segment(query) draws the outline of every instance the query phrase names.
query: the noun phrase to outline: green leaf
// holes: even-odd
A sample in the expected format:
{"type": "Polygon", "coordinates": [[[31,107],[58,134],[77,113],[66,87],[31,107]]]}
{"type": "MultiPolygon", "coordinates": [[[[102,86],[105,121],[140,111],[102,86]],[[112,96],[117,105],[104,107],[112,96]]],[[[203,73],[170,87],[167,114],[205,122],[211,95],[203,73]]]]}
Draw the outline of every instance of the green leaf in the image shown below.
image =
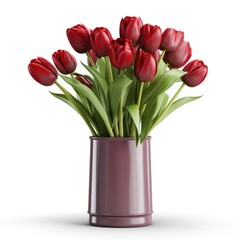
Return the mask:
{"type": "Polygon", "coordinates": [[[125,108],[129,113],[136,127],[138,134],[139,135],[141,130],[140,127],[140,117],[139,108],[137,104],[135,104],[131,105],[125,106],[125,108]]]}
{"type": "Polygon", "coordinates": [[[99,136],[104,137],[108,137],[109,135],[109,133],[104,122],[103,121],[101,117],[96,109],[93,109],[93,118],[94,118],[99,130],[99,136]]]}
{"type": "Polygon", "coordinates": [[[162,116],[161,111],[159,114],[152,125],[151,130],[161,122],[169,115],[174,111],[185,104],[198,99],[202,96],[198,96],[196,97],[185,97],[178,100],[174,102],[170,108],[167,113],[164,114],[164,116],[162,116]]]}
{"type": "Polygon", "coordinates": [[[150,128],[152,124],[153,119],[157,116],[162,105],[166,94],[164,93],[153,99],[150,101],[149,101],[144,112],[142,116],[142,129],[140,139],[141,143],[149,133],[150,128]]]}
{"type": "Polygon", "coordinates": [[[94,93],[89,88],[77,81],[76,81],[72,78],[62,75],[60,75],[64,81],[65,81],[75,89],[81,91],[84,96],[91,102],[94,107],[98,112],[106,126],[111,137],[115,137],[114,136],[111,126],[110,119],[107,114],[102,105],[94,93]]]}
{"type": "Polygon", "coordinates": [[[90,123],[95,129],[97,132],[98,134],[99,132],[98,126],[97,126],[95,121],[92,116],[87,109],[81,102],[76,99],[72,98],[75,100],[76,104],[75,106],[72,104],[64,94],[61,94],[50,92],[53,96],[69,105],[70,106],[80,114],[85,122],[88,124],[90,123]],[[77,104],[77,108],[76,106],[77,104]]]}
{"type": "Polygon", "coordinates": [[[125,75],[129,77],[129,78],[133,80],[137,80],[137,79],[134,72],[134,66],[132,65],[125,70],[125,75]]]}
{"type": "Polygon", "coordinates": [[[58,99],[64,102],[76,110],[76,109],[67,98],[64,94],[54,93],[50,91],[49,92],[49,93],[58,99]]]}
{"type": "Polygon", "coordinates": [[[87,64],[82,63],[82,64],[92,75],[96,81],[97,83],[101,88],[104,94],[105,98],[107,97],[108,87],[107,83],[106,82],[105,76],[100,73],[99,71],[94,68],[90,66],[85,65],[87,64]]]}
{"type": "Polygon", "coordinates": [[[162,103],[157,116],[155,117],[158,118],[165,108],[167,104],[169,99],[169,95],[165,93],[164,96],[162,103]]]}
{"type": "Polygon", "coordinates": [[[184,73],[186,72],[177,69],[173,69],[171,70],[166,72],[162,75],[161,76],[159,80],[157,82],[156,80],[152,82],[148,88],[144,91],[142,99],[142,104],[148,103],[147,102],[151,99],[161,94],[167,90],[180,78],[187,73],[184,73]]]}
{"type": "Polygon", "coordinates": [[[105,65],[106,67],[105,59],[103,58],[98,58],[96,63],[97,67],[104,78],[105,78],[105,65]]]}
{"type": "Polygon", "coordinates": [[[187,103],[194,101],[202,97],[203,96],[198,96],[194,97],[184,97],[180,99],[175,101],[170,108],[163,118],[160,122],[162,121],[169,115],[177,109],[182,106],[186,104],[187,103]]]}
{"type": "Polygon", "coordinates": [[[164,62],[162,58],[158,64],[158,67],[157,72],[153,80],[154,81],[160,78],[160,77],[165,71],[167,66],[165,62],[164,62]]]}
{"type": "Polygon", "coordinates": [[[121,96],[124,94],[126,89],[130,86],[133,81],[124,75],[120,74],[122,75],[118,75],[111,84],[110,87],[109,91],[110,95],[110,102],[112,111],[114,115],[116,115],[118,110],[118,108],[120,101],[121,96]]]}
{"type": "Polygon", "coordinates": [[[137,84],[137,80],[134,80],[130,87],[129,86],[129,91],[127,95],[126,104],[126,105],[130,105],[135,103],[136,93],[137,84]]]}

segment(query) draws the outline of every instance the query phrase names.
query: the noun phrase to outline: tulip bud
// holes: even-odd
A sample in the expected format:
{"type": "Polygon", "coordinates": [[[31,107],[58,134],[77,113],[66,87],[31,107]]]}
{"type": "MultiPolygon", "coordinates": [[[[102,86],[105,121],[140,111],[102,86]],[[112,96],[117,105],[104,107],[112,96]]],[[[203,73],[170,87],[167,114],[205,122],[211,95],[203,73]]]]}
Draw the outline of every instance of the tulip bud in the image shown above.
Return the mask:
{"type": "Polygon", "coordinates": [[[143,82],[147,82],[152,80],[156,74],[157,70],[157,62],[153,54],[144,51],[139,48],[139,49],[136,56],[134,64],[134,72],[138,80],[143,82]]]}
{"type": "Polygon", "coordinates": [[[70,43],[74,50],[79,53],[85,53],[89,50],[91,49],[90,38],[90,34],[89,29],[87,29],[83,24],[79,24],[71,28],[67,29],[67,36],[70,43]]]}
{"type": "Polygon", "coordinates": [[[107,28],[99,27],[97,28],[95,28],[92,32],[90,40],[91,40],[91,45],[94,52],[98,58],[103,57],[108,55],[108,50],[109,46],[113,40],[111,34],[107,28]]]}
{"type": "Polygon", "coordinates": [[[175,30],[176,29],[171,28],[167,28],[163,33],[162,35],[162,39],[160,47],[161,50],[171,51],[169,52],[176,50],[179,45],[184,39],[184,32],[175,30]]]}
{"type": "Polygon", "coordinates": [[[28,66],[28,70],[31,76],[39,83],[45,86],[49,86],[53,84],[56,80],[58,76],[58,73],[54,66],[47,60],[41,57],[38,57],[38,58],[31,60],[28,66]]]}
{"type": "Polygon", "coordinates": [[[164,55],[164,59],[168,64],[169,62],[170,67],[175,68],[179,68],[185,65],[190,58],[192,53],[191,52],[191,48],[189,42],[184,41],[180,43],[180,44],[175,51],[171,52],[166,52],[165,57],[164,55]]]}
{"type": "Polygon", "coordinates": [[[140,17],[139,18],[135,17],[125,17],[123,20],[123,17],[120,23],[120,37],[124,39],[129,38],[127,39],[131,39],[133,43],[139,42],[138,41],[140,36],[142,25],[143,27],[143,23],[140,17]]]}
{"type": "Polygon", "coordinates": [[[89,88],[93,87],[92,86],[92,82],[87,78],[83,76],[78,75],[74,78],[77,80],[81,82],[81,83],[89,88]]]}
{"type": "Polygon", "coordinates": [[[182,77],[182,81],[188,86],[190,87],[194,87],[202,83],[206,77],[208,72],[208,67],[203,63],[204,62],[199,60],[195,60],[190,62],[183,68],[183,71],[185,71],[188,73],[182,77]]]}
{"type": "Polygon", "coordinates": [[[77,62],[73,55],[68,52],[69,51],[63,50],[58,50],[58,51],[53,53],[52,58],[55,65],[59,71],[60,72],[63,74],[68,74],[72,73],[76,70],[77,64],[77,62]]]}
{"type": "Polygon", "coordinates": [[[141,33],[139,41],[140,47],[144,50],[148,52],[153,53],[159,48],[161,42],[162,36],[161,28],[160,27],[155,25],[155,26],[148,24],[144,24],[141,30],[141,33]]]}
{"type": "Polygon", "coordinates": [[[108,53],[110,60],[113,66],[119,69],[124,69],[128,67],[132,64],[133,60],[133,48],[132,43],[130,39],[126,39],[118,38],[117,40],[113,40],[110,46],[109,45],[108,53]]]}
{"type": "MultiPolygon", "coordinates": [[[[88,52],[94,63],[96,64],[98,58],[97,57],[92,49],[88,52]]],[[[88,65],[91,66],[92,66],[90,62],[89,61],[88,59],[88,65]]]]}

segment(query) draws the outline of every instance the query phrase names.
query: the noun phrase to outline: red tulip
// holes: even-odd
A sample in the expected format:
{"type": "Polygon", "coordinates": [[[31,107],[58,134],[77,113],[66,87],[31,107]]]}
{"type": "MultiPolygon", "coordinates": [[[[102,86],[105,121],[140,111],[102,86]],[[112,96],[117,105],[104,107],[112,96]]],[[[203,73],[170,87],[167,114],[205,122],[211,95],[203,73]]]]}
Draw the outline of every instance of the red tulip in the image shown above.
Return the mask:
{"type": "MultiPolygon", "coordinates": [[[[92,49],[88,52],[94,63],[96,64],[96,63],[98,59],[93,50],[92,49]]],[[[90,62],[89,61],[88,59],[88,65],[91,66],[92,66],[90,62]]]]}
{"type": "Polygon", "coordinates": [[[166,52],[165,57],[164,55],[164,59],[168,64],[169,62],[170,67],[175,68],[179,68],[185,65],[190,58],[192,53],[191,50],[191,48],[189,42],[183,41],[177,48],[175,51],[171,52],[166,52]]]}
{"type": "Polygon", "coordinates": [[[182,77],[182,81],[188,86],[190,87],[194,87],[202,83],[206,77],[208,72],[208,67],[203,63],[204,62],[199,60],[195,60],[190,62],[183,68],[183,71],[185,71],[188,73],[182,77]]]}
{"type": "Polygon", "coordinates": [[[128,38],[132,40],[133,43],[137,42],[139,39],[141,31],[141,29],[143,25],[143,23],[140,17],[139,18],[135,17],[125,17],[123,20],[123,17],[120,23],[120,37],[124,39],[128,38]]]}
{"type": "Polygon", "coordinates": [[[161,28],[160,27],[155,25],[155,26],[148,24],[146,24],[142,26],[139,42],[141,48],[148,52],[153,53],[159,48],[161,42],[162,36],[161,28]]]}
{"type": "Polygon", "coordinates": [[[113,66],[119,69],[124,69],[128,67],[132,64],[133,60],[133,48],[132,43],[130,39],[126,39],[118,38],[117,40],[113,40],[110,46],[109,45],[108,53],[110,60],[113,66]]]}
{"type": "Polygon", "coordinates": [[[169,52],[176,50],[179,45],[184,39],[184,32],[175,30],[176,29],[171,28],[167,28],[163,33],[162,35],[162,39],[160,47],[161,50],[171,51],[169,52]]]}
{"type": "Polygon", "coordinates": [[[81,82],[81,83],[89,88],[93,87],[92,86],[92,82],[87,78],[83,76],[78,75],[74,78],[77,80],[81,82]]]}
{"type": "Polygon", "coordinates": [[[83,24],[79,24],[71,28],[67,29],[67,36],[70,43],[74,50],[79,53],[85,53],[91,49],[90,38],[90,32],[88,28],[86,28],[83,24]]]}
{"type": "Polygon", "coordinates": [[[111,34],[107,28],[100,27],[93,29],[91,36],[91,45],[94,52],[98,58],[103,57],[108,55],[108,49],[113,39],[112,38],[111,34]]]}
{"type": "Polygon", "coordinates": [[[152,80],[156,74],[157,70],[157,62],[153,54],[144,51],[139,48],[138,52],[135,59],[134,66],[134,71],[136,76],[138,80],[143,82],[147,82],[152,80]]]}
{"type": "Polygon", "coordinates": [[[58,51],[53,53],[52,58],[54,62],[55,65],[59,71],[60,72],[63,74],[68,74],[72,73],[76,70],[77,64],[77,62],[73,55],[68,52],[69,51],[63,50],[58,50],[58,51]]]}
{"type": "Polygon", "coordinates": [[[28,66],[28,70],[31,76],[39,83],[45,86],[49,86],[53,84],[56,80],[58,76],[58,73],[54,66],[47,60],[45,58],[39,57],[38,58],[31,60],[28,66]]]}

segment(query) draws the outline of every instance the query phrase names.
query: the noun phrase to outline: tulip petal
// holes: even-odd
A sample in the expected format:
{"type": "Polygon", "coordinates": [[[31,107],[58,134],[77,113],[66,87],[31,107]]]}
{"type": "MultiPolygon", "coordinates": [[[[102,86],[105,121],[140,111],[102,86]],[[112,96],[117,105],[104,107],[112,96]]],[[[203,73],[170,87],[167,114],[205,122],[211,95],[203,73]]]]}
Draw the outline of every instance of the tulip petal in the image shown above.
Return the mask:
{"type": "Polygon", "coordinates": [[[160,47],[162,36],[161,28],[159,26],[155,26],[148,24],[146,24],[142,26],[141,33],[139,41],[141,48],[148,52],[153,53],[160,47]]]}
{"type": "Polygon", "coordinates": [[[183,41],[181,44],[175,51],[171,52],[167,52],[165,55],[164,59],[169,63],[171,67],[175,68],[179,68],[185,65],[190,58],[191,56],[191,48],[189,42],[183,41]]]}
{"type": "Polygon", "coordinates": [[[74,59],[73,55],[68,52],[64,50],[63,51],[61,55],[61,58],[63,65],[69,74],[70,73],[71,73],[75,71],[76,70],[77,62],[75,58],[74,59]]]}
{"type": "Polygon", "coordinates": [[[151,54],[149,54],[143,59],[144,61],[142,63],[141,68],[139,72],[139,79],[142,81],[151,81],[154,77],[156,73],[157,69],[157,65],[155,57],[151,54]]]}
{"type": "Polygon", "coordinates": [[[198,66],[198,61],[192,61],[188,63],[183,69],[183,71],[185,71],[189,73],[196,69],[198,66]]]}
{"type": "Polygon", "coordinates": [[[190,74],[189,75],[187,74],[182,78],[185,80],[183,80],[186,84],[186,85],[190,87],[194,87],[197,86],[203,82],[207,75],[208,70],[207,67],[204,67],[200,68],[194,71],[190,74]]]}
{"type": "Polygon", "coordinates": [[[58,54],[53,54],[53,55],[52,57],[55,65],[59,71],[60,72],[63,74],[68,74],[68,72],[64,66],[64,65],[61,60],[61,56],[58,56],[61,54],[56,55],[58,54]]]}
{"type": "Polygon", "coordinates": [[[124,69],[128,67],[132,64],[133,58],[133,53],[130,51],[124,50],[126,51],[122,50],[124,51],[120,52],[117,58],[117,62],[118,64],[117,68],[120,69],[124,69]]]}
{"type": "Polygon", "coordinates": [[[67,36],[70,43],[74,50],[79,53],[85,53],[91,49],[90,37],[90,33],[88,28],[82,24],[79,24],[71,28],[67,29],[67,36]]]}
{"type": "Polygon", "coordinates": [[[91,35],[91,44],[92,48],[98,58],[103,57],[108,55],[108,51],[109,45],[110,45],[112,41],[112,37],[111,34],[108,29],[101,27],[97,28],[95,28],[91,35]]]}
{"type": "Polygon", "coordinates": [[[57,77],[58,75],[58,73],[54,66],[47,60],[45,58],[39,57],[38,56],[38,60],[42,63],[41,64],[48,69],[57,77]]]}
{"type": "Polygon", "coordinates": [[[33,63],[31,63],[28,65],[28,69],[31,76],[39,83],[45,86],[49,86],[53,84],[56,80],[57,77],[49,70],[43,66],[33,63]]]}

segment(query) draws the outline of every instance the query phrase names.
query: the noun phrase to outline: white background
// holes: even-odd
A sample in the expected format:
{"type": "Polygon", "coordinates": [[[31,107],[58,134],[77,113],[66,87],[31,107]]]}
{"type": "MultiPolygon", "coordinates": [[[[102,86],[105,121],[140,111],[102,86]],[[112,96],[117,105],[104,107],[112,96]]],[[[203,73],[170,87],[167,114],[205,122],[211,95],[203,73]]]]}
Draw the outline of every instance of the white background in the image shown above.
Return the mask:
{"type": "Polygon", "coordinates": [[[178,0],[166,1],[157,0],[153,1],[73,1],[45,1],[10,0],[0,2],[0,28],[1,32],[0,57],[1,80],[0,89],[0,239],[8,240],[19,239],[29,240],[68,239],[158,239],[166,240],[179,239],[229,239],[234,240],[240,238],[240,164],[239,143],[240,137],[239,96],[240,88],[239,69],[240,43],[238,22],[240,21],[237,1],[211,1],[207,0],[197,1],[178,0]],[[40,56],[50,59],[53,52],[59,49],[67,49],[79,60],[86,59],[72,50],[66,36],[66,29],[78,23],[83,23],[90,28],[106,25],[117,38],[120,18],[126,16],[141,16],[144,22],[160,25],[163,31],[167,26],[185,31],[185,39],[190,42],[193,50],[192,59],[200,58],[210,67],[208,77],[202,85],[193,89],[185,88],[181,95],[204,95],[202,99],[181,108],[168,118],[152,132],[153,200],[154,205],[153,226],[129,229],[97,228],[88,226],[87,203],[88,199],[89,133],[81,118],[71,109],[50,95],[47,90],[55,90],[55,87],[46,88],[35,82],[28,73],[27,66],[31,59],[40,56]]]}

